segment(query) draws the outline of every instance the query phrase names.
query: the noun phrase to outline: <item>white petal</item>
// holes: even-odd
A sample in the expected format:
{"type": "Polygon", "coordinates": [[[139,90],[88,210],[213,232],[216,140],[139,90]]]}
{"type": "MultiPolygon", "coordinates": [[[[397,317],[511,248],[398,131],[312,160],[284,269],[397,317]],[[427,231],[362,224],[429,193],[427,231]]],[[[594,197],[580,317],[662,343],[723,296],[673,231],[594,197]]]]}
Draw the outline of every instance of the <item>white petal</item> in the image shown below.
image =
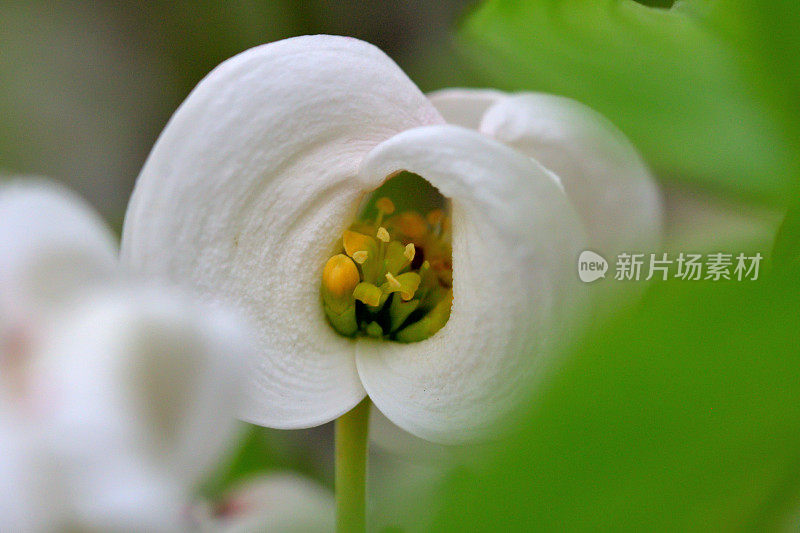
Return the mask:
{"type": "Polygon", "coordinates": [[[567,193],[585,224],[590,248],[611,260],[620,252],[657,252],[660,244],[662,215],[658,187],[636,150],[618,129],[600,114],[574,100],[548,94],[525,93],[500,99],[486,111],[480,125],[480,131],[532,157],[559,176],[567,193]]]}
{"type": "Polygon", "coordinates": [[[59,440],[57,444],[70,457],[86,457],[90,463],[93,449],[97,458],[118,448],[123,457],[141,455],[146,463],[189,486],[208,471],[226,450],[237,429],[235,415],[242,399],[240,392],[247,361],[255,353],[247,331],[228,313],[160,287],[130,287],[87,296],[74,306],[45,337],[36,355],[34,396],[40,398],[39,409],[49,417],[59,440]],[[100,441],[110,443],[105,451],[93,445],[100,441]]]}
{"type": "Polygon", "coordinates": [[[78,196],[55,183],[39,179],[18,179],[0,185],[0,293],[0,329],[22,326],[27,322],[36,322],[55,305],[61,303],[79,288],[110,276],[116,265],[116,246],[114,237],[98,215],[78,196]]]}
{"type": "Polygon", "coordinates": [[[487,109],[507,95],[503,92],[490,89],[472,89],[450,88],[429,93],[428,97],[447,123],[477,130],[487,109]]]}
{"type": "Polygon", "coordinates": [[[576,280],[574,263],[585,240],[579,219],[549,172],[527,157],[476,132],[453,126],[434,126],[405,131],[374,149],[365,160],[360,173],[367,182],[403,169],[422,175],[452,200],[454,299],[450,320],[442,330],[425,341],[406,345],[360,339],[356,360],[364,386],[377,407],[393,422],[421,438],[443,443],[455,443],[485,437],[516,404],[540,374],[554,351],[569,335],[584,293],[576,280]]]}
{"type": "Polygon", "coordinates": [[[407,128],[443,121],[428,101],[394,63],[374,46],[351,38],[314,36],[296,38],[258,47],[226,61],[202,81],[174,115],[153,150],[139,178],[127,215],[123,239],[123,259],[134,272],[164,276],[192,286],[211,299],[223,299],[243,308],[259,329],[261,360],[253,375],[249,401],[242,418],[263,425],[281,428],[309,427],[330,421],[352,408],[365,396],[355,368],[353,342],[338,335],[326,324],[318,298],[322,267],[353,218],[364,188],[354,177],[362,157],[378,143],[407,128]]]}

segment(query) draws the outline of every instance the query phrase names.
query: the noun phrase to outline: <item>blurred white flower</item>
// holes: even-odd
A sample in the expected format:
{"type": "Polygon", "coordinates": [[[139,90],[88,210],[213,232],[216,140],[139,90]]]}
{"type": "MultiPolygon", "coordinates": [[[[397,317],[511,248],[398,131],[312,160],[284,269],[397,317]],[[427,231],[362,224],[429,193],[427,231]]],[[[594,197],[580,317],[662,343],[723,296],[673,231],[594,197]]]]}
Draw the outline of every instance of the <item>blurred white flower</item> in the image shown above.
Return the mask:
{"type": "Polygon", "coordinates": [[[107,520],[119,520],[126,509],[132,512],[127,526],[143,527],[142,518],[156,516],[162,530],[170,517],[177,523],[198,481],[216,465],[236,432],[235,412],[239,407],[239,393],[245,357],[252,355],[249,340],[233,316],[168,289],[136,286],[128,288],[118,287],[77,301],[46,335],[35,356],[33,393],[46,404],[41,407],[58,463],[66,467],[65,475],[80,505],[76,510],[86,523],[107,526],[107,520]]]}
{"type": "Polygon", "coordinates": [[[603,116],[579,102],[563,97],[540,93],[522,93],[510,94],[484,89],[446,89],[429,94],[430,100],[448,122],[477,130],[531,157],[558,175],[567,194],[581,217],[587,232],[589,248],[612,257],[623,251],[656,251],[660,245],[662,217],[658,186],[638,153],[620,131],[603,116]]]}
{"type": "Polygon", "coordinates": [[[439,90],[428,96],[447,122],[478,130],[533,157],[560,176],[569,196],[577,205],[589,233],[590,246],[610,257],[621,251],[660,251],[660,244],[667,251],[710,251],[740,247],[770,248],[783,213],[769,206],[743,202],[733,198],[723,198],[689,183],[656,184],[627,140],[606,119],[580,103],[561,97],[537,93],[520,93],[510,94],[488,89],[458,89],[439,90]],[[659,196],[663,205],[659,210],[659,196]]]}
{"type": "MultiPolygon", "coordinates": [[[[525,393],[566,339],[575,336],[585,288],[576,283],[575,261],[586,245],[582,221],[596,227],[611,219],[621,228],[591,227],[592,242],[647,243],[658,239],[659,205],[649,174],[619,132],[577,104],[523,98],[496,111],[501,119],[524,113],[525,125],[539,121],[565,135],[541,153],[571,164],[565,183],[582,215],[576,213],[556,176],[529,156],[522,145],[511,148],[479,132],[451,125],[388,57],[371,45],[349,38],[317,36],[295,38],[258,47],[225,61],[197,86],[166,126],[139,177],[126,217],[122,248],[123,263],[131,270],[191,286],[208,299],[230,302],[241,307],[259,328],[261,362],[252,376],[244,419],[275,428],[300,428],[326,423],[351,409],[367,394],[389,420],[421,438],[444,443],[462,442],[490,434],[525,393]],[[452,203],[452,255],[452,308],[445,326],[427,339],[407,344],[341,336],[327,323],[319,292],[324,264],[342,248],[341,234],[354,222],[361,198],[401,170],[420,175],[452,203]],[[626,202],[632,213],[617,221],[626,202]]],[[[343,297],[369,277],[362,265],[372,257],[366,248],[353,251],[347,245],[325,287],[342,288],[343,297]]],[[[415,293],[389,272],[386,286],[360,301],[381,306],[391,289],[400,291],[406,301],[415,293]]],[[[382,227],[367,240],[393,243],[394,237],[382,227]]],[[[339,331],[353,332],[361,327],[351,319],[339,331]]],[[[370,325],[366,332],[380,337],[386,330],[370,325]]]]}
{"type": "MultiPolygon", "coordinates": [[[[51,531],[56,529],[61,503],[51,484],[51,478],[44,473],[52,471],[52,463],[41,438],[37,438],[34,424],[17,415],[5,399],[0,399],[0,531],[51,531]]],[[[0,372],[4,372],[5,368],[0,368],[0,372]]]]}
{"type": "Polygon", "coordinates": [[[246,533],[254,531],[268,531],[272,533],[327,533],[335,530],[335,509],[333,493],[319,483],[292,473],[269,473],[249,479],[241,483],[224,496],[222,501],[213,506],[207,505],[195,510],[195,518],[200,531],[232,533],[246,533]]]}
{"type": "Polygon", "coordinates": [[[0,284],[4,298],[0,337],[0,432],[3,438],[0,483],[1,500],[0,530],[44,531],[69,529],[115,531],[173,531],[181,529],[194,484],[214,465],[234,434],[242,371],[253,350],[246,329],[228,312],[200,303],[173,289],[142,284],[115,277],[114,242],[95,215],[70,193],[46,182],[18,182],[0,186],[0,234],[4,269],[0,284]]]}
{"type": "Polygon", "coordinates": [[[14,179],[0,185],[0,333],[7,342],[26,343],[28,336],[38,329],[50,314],[82,288],[111,278],[117,266],[117,253],[115,239],[98,215],[76,194],[52,182],[37,178],[14,179]]]}

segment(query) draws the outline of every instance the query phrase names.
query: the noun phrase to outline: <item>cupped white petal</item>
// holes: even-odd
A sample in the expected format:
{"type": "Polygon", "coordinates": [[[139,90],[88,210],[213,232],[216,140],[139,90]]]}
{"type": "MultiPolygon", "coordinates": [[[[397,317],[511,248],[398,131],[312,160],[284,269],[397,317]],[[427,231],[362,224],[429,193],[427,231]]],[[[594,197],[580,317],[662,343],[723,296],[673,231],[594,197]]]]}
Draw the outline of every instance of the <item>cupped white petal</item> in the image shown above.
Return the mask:
{"type": "Polygon", "coordinates": [[[55,183],[40,179],[18,178],[0,185],[0,296],[0,330],[10,327],[25,327],[25,322],[37,320],[54,306],[69,298],[76,289],[110,276],[116,265],[116,247],[115,240],[109,229],[87,203],[75,194],[55,183]]]}
{"type": "MultiPolygon", "coordinates": [[[[211,468],[226,449],[237,430],[236,413],[242,401],[241,386],[248,361],[254,354],[249,332],[228,312],[160,287],[122,287],[85,297],[71,307],[44,337],[38,349],[34,351],[33,394],[39,401],[37,407],[55,436],[55,449],[63,451],[68,464],[80,463],[80,457],[91,463],[105,457],[121,471],[129,458],[141,457],[144,464],[189,487],[211,468]]],[[[98,474],[97,479],[106,482],[106,477],[98,474]]]]}
{"type": "Polygon", "coordinates": [[[393,422],[417,436],[440,443],[457,443],[487,436],[529,390],[559,346],[570,334],[585,293],[575,276],[575,261],[586,240],[579,219],[552,174],[529,158],[478,133],[456,126],[431,126],[406,131],[375,148],[364,160],[359,175],[367,184],[403,169],[420,175],[452,200],[453,256],[453,304],[450,319],[443,329],[427,340],[411,344],[391,343],[359,339],[356,360],[364,386],[376,406],[393,422]]]}
{"type": "Polygon", "coordinates": [[[165,277],[196,289],[207,298],[224,300],[242,308],[258,328],[261,358],[249,384],[249,399],[241,417],[249,421],[277,428],[309,427],[332,420],[355,406],[365,395],[355,367],[353,342],[336,334],[325,321],[318,293],[323,265],[335,249],[343,230],[352,222],[363,188],[355,178],[361,158],[375,145],[410,127],[442,122],[438,113],[400,69],[378,49],[356,39],[326,36],[297,37],[255,48],[224,62],[200,83],[171,119],[154,148],[138,180],[125,221],[122,260],[134,272],[165,277]]]}
{"type": "Polygon", "coordinates": [[[447,123],[477,130],[487,109],[501,99],[507,97],[506,93],[491,89],[482,89],[450,88],[434,91],[427,96],[447,123]]]}
{"type": "Polygon", "coordinates": [[[661,241],[662,210],[657,184],[633,146],[611,122],[585,105],[567,98],[542,93],[521,93],[500,99],[486,110],[479,127],[480,131],[526,154],[557,174],[585,225],[590,248],[612,260],[620,252],[656,252],[661,241]]]}

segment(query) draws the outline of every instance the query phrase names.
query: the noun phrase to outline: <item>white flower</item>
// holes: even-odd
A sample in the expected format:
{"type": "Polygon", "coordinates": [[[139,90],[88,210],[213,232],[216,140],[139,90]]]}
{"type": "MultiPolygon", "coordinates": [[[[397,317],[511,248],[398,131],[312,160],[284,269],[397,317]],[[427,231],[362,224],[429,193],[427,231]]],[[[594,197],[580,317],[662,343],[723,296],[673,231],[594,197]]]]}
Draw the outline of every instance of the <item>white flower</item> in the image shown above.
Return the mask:
{"type": "Polygon", "coordinates": [[[179,524],[195,484],[218,462],[236,431],[234,414],[240,403],[238,394],[243,367],[242,354],[248,355],[250,347],[237,322],[227,312],[201,305],[181,294],[163,287],[118,287],[87,296],[70,307],[70,316],[62,318],[47,333],[35,354],[33,393],[47,401],[41,411],[55,459],[76,502],[75,507],[79,522],[109,527],[172,529],[171,524],[179,524]]]}
{"type": "Polygon", "coordinates": [[[499,91],[483,89],[445,89],[428,96],[447,122],[478,130],[526,153],[559,175],[569,196],[576,205],[589,233],[589,246],[611,259],[620,251],[658,252],[662,250],[674,252],[689,251],[715,251],[734,248],[768,249],[784,215],[778,210],[720,196],[691,183],[656,185],[630,144],[607,120],[586,106],[566,98],[536,93],[507,94],[499,91]],[[659,196],[664,207],[659,208],[659,196]]]}
{"type": "Polygon", "coordinates": [[[0,188],[0,243],[2,247],[0,259],[0,334],[10,334],[13,328],[18,335],[33,329],[54,309],[83,287],[111,278],[117,263],[116,240],[97,214],[80,198],[69,190],[42,179],[11,180],[0,188]]]}
{"type": "MultiPolygon", "coordinates": [[[[538,377],[564,340],[577,334],[575,326],[585,291],[576,281],[575,268],[578,253],[586,247],[583,226],[555,175],[525,154],[478,132],[446,123],[438,111],[388,57],[371,45],[349,38],[315,36],[294,38],[255,48],[224,62],[197,86],[168,123],[139,177],[126,217],[122,248],[123,263],[133,271],[188,285],[210,300],[222,300],[240,306],[259,327],[260,361],[252,376],[244,419],[275,428],[301,428],[325,423],[352,409],[367,393],[378,408],[396,424],[419,437],[445,443],[461,442],[490,433],[538,377]],[[427,339],[407,344],[341,336],[327,323],[318,288],[327,259],[342,249],[342,235],[357,219],[360,199],[401,170],[422,176],[452,203],[452,308],[447,325],[427,339]]],[[[361,264],[369,254],[344,250],[362,269],[358,270],[342,255],[342,287],[369,278],[361,264]]],[[[406,301],[415,291],[387,275],[387,283],[373,297],[398,289],[406,301]]],[[[382,242],[394,239],[382,227],[372,238],[382,242]]],[[[638,187],[643,169],[634,165],[631,178],[638,187]]],[[[380,327],[366,330],[373,335],[386,332],[380,327]]],[[[590,171],[603,162],[586,163],[590,171]]]]}
{"type": "Polygon", "coordinates": [[[655,251],[659,250],[662,220],[658,186],[646,166],[631,144],[617,128],[601,115],[581,103],[563,97],[539,93],[507,94],[491,90],[447,89],[430,94],[430,100],[448,122],[475,129],[528,155],[558,175],[570,200],[574,203],[587,231],[589,247],[612,258],[622,251],[655,251]]]}
{"type": "Polygon", "coordinates": [[[49,183],[20,181],[0,186],[0,240],[4,269],[0,285],[4,298],[0,337],[0,431],[2,438],[0,493],[3,497],[0,529],[35,531],[68,529],[122,531],[138,530],[173,531],[180,528],[193,486],[214,465],[232,437],[244,361],[252,352],[248,334],[228,312],[202,304],[174,289],[131,282],[115,276],[115,246],[109,233],[92,211],[72,194],[49,183]]]}

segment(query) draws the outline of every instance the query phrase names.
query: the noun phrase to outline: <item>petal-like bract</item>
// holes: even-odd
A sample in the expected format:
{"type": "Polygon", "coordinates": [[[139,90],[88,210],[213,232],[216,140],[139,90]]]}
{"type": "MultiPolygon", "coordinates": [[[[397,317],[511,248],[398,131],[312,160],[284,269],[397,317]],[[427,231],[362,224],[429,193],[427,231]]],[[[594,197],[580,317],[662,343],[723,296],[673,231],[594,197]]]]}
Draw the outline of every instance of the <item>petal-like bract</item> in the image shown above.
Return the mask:
{"type": "Polygon", "coordinates": [[[448,324],[430,339],[411,344],[387,343],[362,339],[358,341],[357,365],[367,392],[380,410],[397,425],[423,438],[442,443],[456,443],[487,436],[524,395],[575,324],[583,294],[575,278],[574,265],[585,239],[580,222],[553,175],[534,161],[478,133],[455,126],[432,126],[409,130],[376,147],[363,162],[360,174],[366,183],[402,170],[420,174],[453,202],[453,306],[448,324]]]}
{"type": "Polygon", "coordinates": [[[481,121],[480,131],[526,154],[557,174],[585,225],[591,249],[613,259],[620,252],[655,252],[660,243],[662,217],[658,186],[633,146],[615,126],[597,112],[574,100],[548,94],[523,93],[502,98],[488,108],[481,121]]]}
{"type": "MultiPolygon", "coordinates": [[[[573,269],[586,240],[580,219],[564,193],[558,177],[531,158],[472,130],[443,124],[444,119],[395,64],[374,47],[353,39],[318,36],[291,39],[256,48],[225,62],[201,82],[172,118],[142,170],[127,214],[123,237],[123,263],[135,273],[163,277],[192,287],[208,299],[223,300],[243,308],[259,329],[260,357],[249,387],[244,419],[271,427],[296,428],[325,423],[352,408],[367,393],[392,422],[423,438],[446,443],[461,442],[490,434],[532,385],[571,332],[584,300],[573,269]],[[341,337],[326,322],[318,293],[323,264],[341,249],[340,235],[354,220],[361,197],[403,170],[422,176],[452,202],[453,303],[449,322],[428,340],[407,344],[341,337]]],[[[472,127],[486,107],[500,104],[499,93],[486,92],[470,104],[472,127]]],[[[458,102],[447,114],[459,114],[458,102]]]]}
{"type": "Polygon", "coordinates": [[[309,427],[332,420],[357,404],[365,394],[355,367],[353,342],[338,335],[327,325],[320,302],[319,285],[323,266],[338,244],[338,239],[353,219],[365,186],[356,179],[359,162],[375,145],[408,128],[443,122],[431,104],[397,66],[377,48],[355,39],[325,36],[295,38],[255,48],[224,62],[206,77],[179,108],[160,137],[140,175],[126,217],[122,248],[123,263],[136,273],[165,277],[193,288],[211,300],[224,300],[242,308],[258,329],[261,361],[254,372],[243,419],[278,428],[309,427]]]}
{"type": "Polygon", "coordinates": [[[491,89],[463,89],[455,88],[436,91],[427,96],[448,124],[457,125],[478,131],[485,112],[494,104],[507,96],[504,92],[491,89]]]}

